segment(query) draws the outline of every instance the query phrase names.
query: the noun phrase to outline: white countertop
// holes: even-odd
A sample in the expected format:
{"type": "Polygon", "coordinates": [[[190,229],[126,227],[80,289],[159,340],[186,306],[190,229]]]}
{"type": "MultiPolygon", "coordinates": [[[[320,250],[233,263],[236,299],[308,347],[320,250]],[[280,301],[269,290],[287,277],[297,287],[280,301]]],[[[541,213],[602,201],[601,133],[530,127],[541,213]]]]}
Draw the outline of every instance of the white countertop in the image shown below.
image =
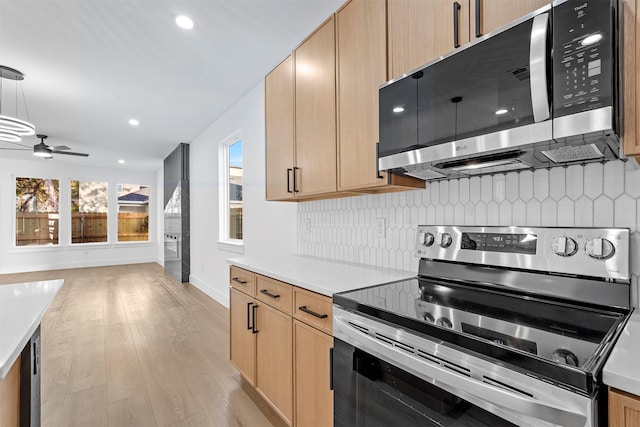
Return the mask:
{"type": "Polygon", "coordinates": [[[637,308],[632,314],[623,331],[613,349],[603,371],[603,382],[607,385],[626,392],[640,396],[640,312],[637,308]]]}
{"type": "Polygon", "coordinates": [[[415,272],[375,267],[304,256],[289,255],[274,257],[245,257],[228,259],[228,263],[296,286],[329,296],[335,293],[411,278],[416,276],[415,272]]]}
{"type": "Polygon", "coordinates": [[[7,285],[0,285],[0,379],[4,378],[19,356],[40,323],[45,312],[63,285],[64,281],[60,279],[7,285]]]}

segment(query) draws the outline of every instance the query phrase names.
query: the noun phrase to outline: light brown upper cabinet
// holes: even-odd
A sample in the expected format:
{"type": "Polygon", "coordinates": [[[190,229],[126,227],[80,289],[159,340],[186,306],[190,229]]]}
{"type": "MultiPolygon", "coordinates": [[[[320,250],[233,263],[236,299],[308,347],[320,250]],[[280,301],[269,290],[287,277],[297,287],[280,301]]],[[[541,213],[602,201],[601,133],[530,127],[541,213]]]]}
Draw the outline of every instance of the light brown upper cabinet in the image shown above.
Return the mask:
{"type": "Polygon", "coordinates": [[[512,21],[528,14],[550,3],[550,0],[520,0],[516,1],[510,0],[470,0],[470,10],[471,40],[481,37],[504,25],[508,24],[512,21]]]}
{"type": "Polygon", "coordinates": [[[470,41],[469,18],[469,0],[459,0],[455,1],[447,0],[388,0],[389,77],[396,78],[470,41]]]}
{"type": "Polygon", "coordinates": [[[335,53],[335,20],[332,16],[299,46],[294,52],[295,64],[295,140],[296,164],[293,171],[293,186],[296,197],[303,197],[335,192],[337,188],[336,163],[336,76],[335,53]]]}
{"type": "Polygon", "coordinates": [[[293,183],[293,176],[295,157],[294,110],[294,65],[293,56],[289,56],[269,74],[265,77],[265,109],[266,145],[266,200],[285,200],[294,198],[293,183]]]}
{"type": "Polygon", "coordinates": [[[338,136],[338,190],[362,190],[379,191],[392,190],[395,185],[424,188],[424,181],[387,175],[386,173],[378,173],[376,145],[379,139],[378,110],[378,88],[387,81],[386,5],[385,0],[352,0],[336,13],[337,26],[338,136]]]}
{"type": "Polygon", "coordinates": [[[640,163],[640,129],[638,125],[640,121],[640,99],[637,95],[637,90],[640,85],[640,73],[637,72],[638,62],[638,49],[640,49],[640,14],[638,10],[639,3],[638,0],[624,0],[623,4],[624,24],[624,92],[623,96],[624,102],[624,125],[623,132],[624,154],[630,156],[637,156],[636,158],[640,163]]]}

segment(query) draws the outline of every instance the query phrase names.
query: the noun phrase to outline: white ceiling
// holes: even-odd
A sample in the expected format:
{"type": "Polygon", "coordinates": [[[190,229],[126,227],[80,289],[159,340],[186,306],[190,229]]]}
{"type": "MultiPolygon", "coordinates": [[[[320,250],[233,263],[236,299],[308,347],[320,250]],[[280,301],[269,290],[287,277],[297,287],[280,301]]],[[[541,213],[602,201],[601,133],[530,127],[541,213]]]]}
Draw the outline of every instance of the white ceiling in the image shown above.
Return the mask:
{"type": "MultiPolygon", "coordinates": [[[[56,155],[53,161],[81,163],[99,166],[118,166],[117,159],[126,159],[125,168],[156,169],[179,142],[190,142],[253,87],[318,25],[340,6],[343,0],[204,0],[198,1],[130,0],[0,0],[0,64],[14,68],[25,74],[22,84],[30,119],[38,133],[49,134],[48,145],[69,145],[73,150],[91,153],[89,158],[56,155]],[[175,26],[174,17],[185,13],[195,21],[195,29],[187,31],[175,26]],[[136,117],[140,122],[140,127],[129,126],[128,119],[136,117]]],[[[3,79],[2,107],[5,114],[15,115],[16,83],[3,79]]],[[[0,150],[0,158],[35,158],[29,152],[0,150]]],[[[20,92],[18,92],[18,118],[26,119],[20,92]]],[[[38,142],[35,137],[25,137],[22,142],[30,146],[38,142]]],[[[12,146],[0,141],[0,147],[12,146]]]]}

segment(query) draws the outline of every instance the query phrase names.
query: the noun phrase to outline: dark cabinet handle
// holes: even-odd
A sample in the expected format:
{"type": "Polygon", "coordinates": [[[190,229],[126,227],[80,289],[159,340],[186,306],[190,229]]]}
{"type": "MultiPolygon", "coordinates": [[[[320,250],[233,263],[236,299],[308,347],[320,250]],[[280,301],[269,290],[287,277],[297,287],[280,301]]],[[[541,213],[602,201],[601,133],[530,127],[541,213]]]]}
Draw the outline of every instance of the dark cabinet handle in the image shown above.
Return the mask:
{"type": "Polygon", "coordinates": [[[329,388],[330,390],[334,390],[333,376],[334,354],[334,349],[333,347],[329,349],[329,388]]]}
{"type": "Polygon", "coordinates": [[[293,172],[293,169],[291,168],[287,168],[287,192],[289,193],[293,193],[293,191],[291,189],[291,182],[290,184],[291,178],[291,172],[293,172]]]}
{"type": "Polygon", "coordinates": [[[298,186],[297,183],[297,171],[301,168],[295,167],[293,169],[293,192],[295,193],[299,192],[298,186]]]}
{"type": "Polygon", "coordinates": [[[38,347],[37,342],[33,342],[33,356],[32,354],[33,360],[33,375],[37,375],[39,370],[38,368],[39,362],[38,347]]]}
{"type": "Polygon", "coordinates": [[[247,283],[248,282],[240,279],[241,278],[236,277],[232,278],[233,279],[231,280],[235,282],[243,285],[247,283]]]}
{"type": "Polygon", "coordinates": [[[280,297],[280,295],[278,294],[274,294],[265,289],[263,289],[259,292],[271,298],[276,299],[280,297]]]}
{"type": "Polygon", "coordinates": [[[252,310],[253,317],[252,328],[252,332],[253,334],[257,334],[259,332],[256,328],[256,314],[258,306],[259,305],[253,305],[252,310]]]}
{"type": "Polygon", "coordinates": [[[380,144],[378,141],[376,144],[376,157],[375,162],[376,178],[379,179],[383,179],[384,177],[380,174],[379,167],[379,148],[380,144]]]}
{"type": "Polygon", "coordinates": [[[299,309],[299,310],[309,314],[320,319],[323,319],[328,317],[328,315],[326,314],[321,314],[313,311],[309,309],[305,306],[301,306],[297,308],[299,309]]]}
{"type": "Polygon", "coordinates": [[[480,22],[480,14],[481,4],[480,0],[475,0],[475,34],[476,38],[478,38],[482,36],[482,34],[480,28],[481,23],[480,22]]]}
{"type": "Polygon", "coordinates": [[[253,325],[251,323],[251,307],[254,303],[253,302],[249,302],[248,304],[247,302],[247,328],[248,330],[252,330],[253,329],[253,325]]]}
{"type": "Polygon", "coordinates": [[[453,26],[454,38],[454,48],[456,48],[460,47],[459,40],[459,13],[461,6],[457,1],[453,3],[453,20],[454,28],[453,26]]]}

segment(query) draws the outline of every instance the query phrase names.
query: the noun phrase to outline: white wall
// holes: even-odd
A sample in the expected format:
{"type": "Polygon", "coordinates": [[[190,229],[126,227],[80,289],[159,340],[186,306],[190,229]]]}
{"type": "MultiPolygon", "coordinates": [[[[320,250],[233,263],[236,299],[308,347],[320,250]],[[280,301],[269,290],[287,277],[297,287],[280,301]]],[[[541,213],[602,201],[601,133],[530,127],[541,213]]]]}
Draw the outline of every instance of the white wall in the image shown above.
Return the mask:
{"type": "Polygon", "coordinates": [[[265,142],[264,111],[264,84],[260,83],[190,144],[191,271],[190,282],[227,307],[229,296],[229,277],[227,259],[242,256],[257,256],[276,253],[295,253],[297,244],[296,223],[297,217],[296,204],[290,203],[265,201],[265,142]],[[218,201],[220,184],[219,180],[218,157],[219,143],[238,130],[242,131],[243,149],[243,215],[244,255],[226,250],[217,243],[219,236],[219,220],[218,201]]]}
{"type": "Polygon", "coordinates": [[[132,171],[125,167],[103,168],[90,167],[53,160],[47,161],[40,159],[28,160],[0,159],[0,274],[9,273],[137,263],[158,261],[157,230],[162,226],[157,215],[158,197],[152,197],[150,201],[150,221],[149,228],[150,242],[138,242],[116,243],[117,233],[117,197],[115,192],[118,184],[138,184],[149,185],[153,189],[157,188],[157,172],[148,172],[132,171]],[[59,233],[60,245],[44,247],[15,247],[14,231],[15,213],[15,177],[51,178],[60,180],[60,214],[59,233]],[[70,180],[107,181],[109,188],[109,214],[108,224],[109,242],[77,245],[70,246],[70,180]]]}

